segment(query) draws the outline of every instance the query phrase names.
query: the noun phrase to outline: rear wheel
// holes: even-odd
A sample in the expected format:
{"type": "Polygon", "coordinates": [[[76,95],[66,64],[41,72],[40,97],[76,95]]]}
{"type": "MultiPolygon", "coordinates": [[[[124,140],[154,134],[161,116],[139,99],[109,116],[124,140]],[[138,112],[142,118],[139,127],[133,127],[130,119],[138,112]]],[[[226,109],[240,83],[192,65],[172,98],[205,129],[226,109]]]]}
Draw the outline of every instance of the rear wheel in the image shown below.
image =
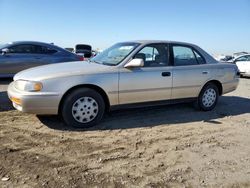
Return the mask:
{"type": "Polygon", "coordinates": [[[102,97],[99,93],[94,90],[87,88],[82,88],[75,90],[68,95],[65,99],[62,106],[61,113],[63,119],[66,124],[71,126],[83,128],[87,128],[95,125],[102,119],[105,109],[105,105],[104,101],[102,97]]]}
{"type": "Polygon", "coordinates": [[[205,85],[201,91],[197,100],[196,105],[199,109],[205,111],[209,111],[215,108],[216,105],[218,100],[219,94],[218,88],[215,84],[211,83],[209,83],[205,85]]]}

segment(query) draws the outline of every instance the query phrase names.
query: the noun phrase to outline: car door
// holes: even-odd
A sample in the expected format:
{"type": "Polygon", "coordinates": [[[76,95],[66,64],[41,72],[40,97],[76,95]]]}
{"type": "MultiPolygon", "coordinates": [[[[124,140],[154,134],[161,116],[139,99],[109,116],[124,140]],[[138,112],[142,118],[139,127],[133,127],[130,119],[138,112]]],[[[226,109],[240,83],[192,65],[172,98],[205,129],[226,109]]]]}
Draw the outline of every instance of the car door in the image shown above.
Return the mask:
{"type": "Polygon", "coordinates": [[[168,66],[169,59],[168,56],[168,44],[152,44],[144,47],[132,58],[140,58],[144,60],[144,67],[128,68],[120,68],[119,87],[119,104],[137,103],[153,101],[166,100],[171,98],[172,78],[172,68],[168,66]]]}
{"type": "Polygon", "coordinates": [[[6,75],[10,74],[10,75],[26,69],[31,67],[38,66],[39,64],[38,57],[36,53],[35,54],[35,49],[34,45],[30,44],[21,44],[19,45],[15,45],[11,46],[8,48],[9,52],[4,55],[0,58],[0,65],[1,63],[0,69],[1,67],[0,72],[2,74],[6,74],[6,75]]]}
{"type": "Polygon", "coordinates": [[[63,58],[62,55],[59,54],[57,50],[50,47],[39,45],[35,45],[36,47],[36,57],[37,61],[36,63],[40,65],[44,65],[53,63],[62,62],[63,62],[63,58]]]}
{"type": "Polygon", "coordinates": [[[210,78],[211,73],[210,66],[206,64],[205,60],[200,53],[193,48],[189,46],[175,44],[171,44],[171,57],[173,65],[173,78],[172,99],[190,98],[197,97],[201,88],[206,81],[210,78]]]}

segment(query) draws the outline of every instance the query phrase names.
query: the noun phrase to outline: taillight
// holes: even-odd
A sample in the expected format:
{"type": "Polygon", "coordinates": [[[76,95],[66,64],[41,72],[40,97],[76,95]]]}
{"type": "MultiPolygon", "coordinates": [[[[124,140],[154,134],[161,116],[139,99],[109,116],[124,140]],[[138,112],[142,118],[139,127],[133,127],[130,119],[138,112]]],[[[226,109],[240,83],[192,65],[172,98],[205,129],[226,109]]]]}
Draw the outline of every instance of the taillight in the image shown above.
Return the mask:
{"type": "Polygon", "coordinates": [[[77,56],[79,57],[79,61],[84,61],[84,57],[82,56],[77,56]]]}
{"type": "Polygon", "coordinates": [[[236,74],[238,76],[240,76],[241,75],[239,69],[236,74]]]}
{"type": "Polygon", "coordinates": [[[237,68],[239,67],[235,68],[235,75],[239,77],[240,75],[240,70],[237,68]]]}

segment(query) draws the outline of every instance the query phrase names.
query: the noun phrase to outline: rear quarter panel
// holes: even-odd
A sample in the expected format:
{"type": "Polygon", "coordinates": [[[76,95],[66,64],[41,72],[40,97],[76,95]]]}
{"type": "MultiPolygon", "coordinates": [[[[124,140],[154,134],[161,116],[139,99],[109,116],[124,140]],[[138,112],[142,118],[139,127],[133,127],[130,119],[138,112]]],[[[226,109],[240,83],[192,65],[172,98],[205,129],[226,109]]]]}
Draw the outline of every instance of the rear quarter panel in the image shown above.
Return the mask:
{"type": "Polygon", "coordinates": [[[209,64],[190,66],[185,66],[175,67],[173,73],[173,80],[172,99],[185,98],[189,98],[198,97],[198,96],[205,84],[209,82],[214,80],[219,81],[222,85],[222,94],[227,93],[236,89],[237,85],[238,85],[239,79],[236,75],[237,71],[237,66],[232,64],[222,63],[212,63],[214,64],[209,64]],[[207,74],[202,74],[203,70],[209,73],[207,74]]]}
{"type": "MultiPolygon", "coordinates": [[[[236,89],[239,81],[239,76],[238,78],[237,73],[238,69],[236,65],[227,63],[216,63],[218,64],[213,64],[209,65],[212,67],[210,69],[212,74],[210,80],[205,81],[208,82],[212,80],[216,80],[220,82],[222,85],[222,94],[224,94],[232,91],[236,89]]],[[[202,89],[201,87],[200,91],[202,89]]],[[[205,82],[204,85],[206,84],[205,82]]]]}

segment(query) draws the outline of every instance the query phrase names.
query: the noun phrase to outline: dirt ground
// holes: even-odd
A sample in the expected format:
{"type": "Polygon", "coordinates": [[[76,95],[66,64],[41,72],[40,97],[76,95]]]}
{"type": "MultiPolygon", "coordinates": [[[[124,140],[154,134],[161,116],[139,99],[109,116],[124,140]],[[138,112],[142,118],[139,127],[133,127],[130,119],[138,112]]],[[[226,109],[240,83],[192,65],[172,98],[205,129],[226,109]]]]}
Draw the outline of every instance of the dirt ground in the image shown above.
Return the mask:
{"type": "Polygon", "coordinates": [[[194,110],[190,104],[181,104],[142,109],[114,111],[106,116],[101,124],[88,130],[79,130],[64,126],[57,116],[37,117],[36,115],[24,114],[13,109],[6,95],[6,88],[9,82],[8,80],[0,81],[0,187],[134,187],[250,187],[250,79],[242,78],[237,90],[220,98],[219,102],[215,110],[210,112],[202,112],[194,110]]]}

